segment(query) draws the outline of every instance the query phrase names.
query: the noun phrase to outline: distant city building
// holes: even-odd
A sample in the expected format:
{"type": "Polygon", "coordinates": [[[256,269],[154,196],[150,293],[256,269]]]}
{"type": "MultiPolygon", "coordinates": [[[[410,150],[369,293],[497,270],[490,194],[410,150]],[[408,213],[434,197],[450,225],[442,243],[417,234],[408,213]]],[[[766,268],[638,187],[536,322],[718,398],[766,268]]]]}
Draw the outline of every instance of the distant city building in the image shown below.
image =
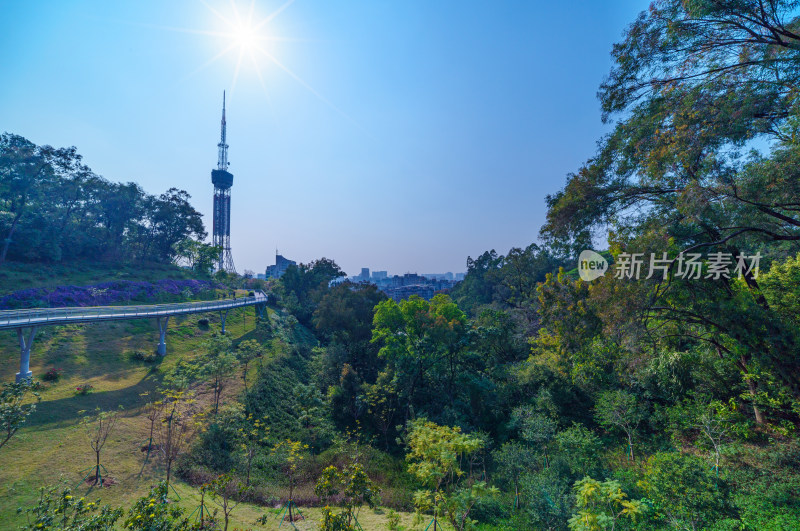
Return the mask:
{"type": "Polygon", "coordinates": [[[265,280],[267,278],[265,274],[259,273],[256,276],[257,279],[261,280],[265,280]]]}
{"type": "Polygon", "coordinates": [[[427,274],[421,275],[414,273],[407,273],[403,275],[395,275],[390,277],[386,271],[373,271],[370,276],[369,268],[362,268],[361,273],[348,279],[350,282],[357,283],[369,282],[375,285],[388,296],[396,301],[408,298],[412,295],[416,295],[428,300],[438,293],[446,293],[457,284],[456,278],[459,274],[463,280],[464,273],[460,273],[456,275],[450,272],[441,274],[427,274]]]}
{"type": "Polygon", "coordinates": [[[438,274],[425,274],[421,275],[429,279],[442,280],[454,280],[454,276],[452,272],[446,272],[448,273],[438,274]]]}
{"type": "Polygon", "coordinates": [[[267,266],[265,276],[267,278],[280,278],[291,265],[296,265],[296,262],[288,259],[277,253],[276,250],[276,261],[275,265],[267,266]]]}
{"type": "Polygon", "coordinates": [[[465,279],[466,275],[466,273],[462,273],[456,273],[455,276],[455,280],[457,281],[461,281],[465,279]]]}

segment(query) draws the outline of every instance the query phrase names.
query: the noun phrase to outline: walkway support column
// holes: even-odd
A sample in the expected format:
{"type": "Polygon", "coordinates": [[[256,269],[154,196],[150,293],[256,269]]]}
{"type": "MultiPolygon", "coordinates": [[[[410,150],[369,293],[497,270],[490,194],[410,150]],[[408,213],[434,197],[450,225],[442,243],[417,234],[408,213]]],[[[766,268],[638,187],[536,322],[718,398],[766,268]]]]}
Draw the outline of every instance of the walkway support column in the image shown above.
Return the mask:
{"type": "Polygon", "coordinates": [[[226,332],[226,328],[225,328],[227,316],[229,310],[225,310],[224,312],[220,310],[221,326],[221,333],[224,335],[226,332]]]}
{"type": "Polygon", "coordinates": [[[166,333],[168,325],[169,316],[162,318],[157,318],[158,325],[159,329],[159,343],[157,353],[162,356],[166,356],[166,333]]]}
{"type": "Polygon", "coordinates": [[[32,378],[32,373],[29,369],[30,352],[37,329],[36,327],[31,327],[29,328],[17,328],[17,332],[20,348],[21,355],[20,360],[20,372],[16,374],[16,382],[32,378]]]}

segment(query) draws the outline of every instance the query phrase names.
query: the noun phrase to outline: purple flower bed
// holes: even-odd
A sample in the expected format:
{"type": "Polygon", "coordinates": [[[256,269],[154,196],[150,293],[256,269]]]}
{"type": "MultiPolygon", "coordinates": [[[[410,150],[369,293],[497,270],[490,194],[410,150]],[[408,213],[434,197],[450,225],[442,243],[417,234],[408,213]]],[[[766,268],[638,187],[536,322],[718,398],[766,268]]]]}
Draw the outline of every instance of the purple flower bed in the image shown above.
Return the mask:
{"type": "Polygon", "coordinates": [[[175,280],[165,279],[155,282],[133,281],[114,281],[85,286],[60,286],[53,288],[31,288],[15,292],[0,298],[0,310],[39,307],[56,307],[97,306],[151,301],[161,296],[196,295],[202,291],[216,288],[215,282],[190,279],[184,280],[175,280]]]}

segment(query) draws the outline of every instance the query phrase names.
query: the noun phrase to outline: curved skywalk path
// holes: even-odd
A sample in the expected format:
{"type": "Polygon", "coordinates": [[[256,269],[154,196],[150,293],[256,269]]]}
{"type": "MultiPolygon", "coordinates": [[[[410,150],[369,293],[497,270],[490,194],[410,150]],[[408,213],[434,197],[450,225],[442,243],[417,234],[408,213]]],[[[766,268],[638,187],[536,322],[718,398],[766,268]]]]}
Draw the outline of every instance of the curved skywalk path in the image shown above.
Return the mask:
{"type": "Polygon", "coordinates": [[[158,353],[162,356],[166,354],[166,333],[168,321],[170,316],[219,311],[221,315],[222,333],[225,333],[225,322],[228,310],[246,306],[256,306],[257,310],[262,311],[267,302],[267,295],[260,291],[256,291],[253,296],[203,302],[147,305],[52,308],[43,308],[0,311],[0,330],[16,329],[19,341],[21,354],[20,371],[16,376],[17,381],[31,377],[32,373],[29,369],[30,350],[38,327],[42,326],[151,318],[157,319],[159,330],[159,338],[158,353]]]}

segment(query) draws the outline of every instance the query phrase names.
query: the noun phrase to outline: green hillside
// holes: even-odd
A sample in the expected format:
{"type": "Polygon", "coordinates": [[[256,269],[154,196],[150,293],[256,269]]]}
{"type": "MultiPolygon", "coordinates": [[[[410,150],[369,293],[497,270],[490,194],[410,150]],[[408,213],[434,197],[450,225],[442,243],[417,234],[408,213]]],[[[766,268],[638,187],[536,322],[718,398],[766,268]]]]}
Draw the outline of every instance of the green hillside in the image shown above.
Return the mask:
{"type": "MultiPolygon", "coordinates": [[[[17,508],[34,505],[41,487],[54,484],[69,485],[75,494],[115,506],[129,507],[165,475],[163,464],[156,452],[147,459],[141,448],[148,440],[149,424],[143,408],[147,401],[156,396],[166,374],[181,360],[196,360],[200,354],[204,341],[220,330],[220,315],[210,313],[172,317],[167,335],[167,356],[152,362],[138,360],[136,355],[153,352],[159,339],[156,323],[150,320],[44,327],[37,333],[30,364],[35,379],[41,380],[49,369],[57,370],[61,375],[57,382],[44,382],[40,403],[26,424],[2,450],[5,465],[0,471],[0,518],[3,530],[23,524],[26,517],[17,513],[17,508]],[[97,408],[110,412],[121,406],[124,411],[104,451],[102,461],[115,485],[101,489],[80,482],[94,458],[84,430],[79,423],[83,415],[97,408]],[[92,386],[90,394],[76,394],[76,387],[92,386]]],[[[52,287],[61,284],[77,285],[114,280],[136,280],[147,281],[191,278],[190,272],[176,267],[151,264],[110,269],[103,263],[82,263],[69,265],[34,267],[12,264],[3,273],[7,281],[12,277],[16,285],[6,285],[6,292],[21,287],[52,287]]],[[[264,327],[257,328],[256,315],[251,307],[230,312],[225,328],[234,345],[253,339],[267,345],[266,353],[259,366],[284,363],[290,343],[307,350],[317,343],[315,337],[291,317],[293,330],[284,340],[270,338],[264,327]]],[[[12,382],[18,369],[19,352],[14,331],[0,333],[0,379],[12,382]]],[[[273,508],[244,503],[236,512],[231,524],[244,528],[252,527],[256,519],[273,508]]],[[[191,512],[199,503],[198,484],[188,484],[179,478],[172,481],[181,498],[178,504],[191,512]]],[[[234,403],[245,387],[238,370],[229,380],[222,402],[234,403]]],[[[196,381],[192,386],[203,411],[210,407],[210,391],[206,384],[196,381]]],[[[367,529],[382,528],[386,519],[383,511],[363,515],[361,521],[367,529]]],[[[319,507],[302,507],[307,521],[296,523],[299,529],[312,529],[320,515],[319,507]]],[[[279,329],[286,317],[282,311],[270,308],[268,312],[269,327],[279,329]]],[[[251,370],[247,376],[250,387],[258,380],[259,370],[251,370]]],[[[276,515],[261,529],[275,529],[280,523],[276,515]]]]}

